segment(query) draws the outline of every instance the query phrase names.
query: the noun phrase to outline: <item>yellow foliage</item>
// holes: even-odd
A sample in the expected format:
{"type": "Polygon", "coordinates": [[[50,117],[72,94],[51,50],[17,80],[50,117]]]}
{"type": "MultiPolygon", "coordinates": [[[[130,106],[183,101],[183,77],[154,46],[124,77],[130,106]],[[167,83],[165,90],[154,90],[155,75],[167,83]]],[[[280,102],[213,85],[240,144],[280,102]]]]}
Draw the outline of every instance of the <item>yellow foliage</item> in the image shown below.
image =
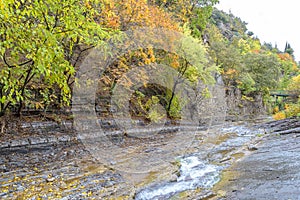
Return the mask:
{"type": "Polygon", "coordinates": [[[300,73],[299,75],[292,78],[292,81],[288,87],[289,90],[299,91],[298,92],[300,91],[300,73]]]}
{"type": "Polygon", "coordinates": [[[299,115],[300,111],[300,104],[289,104],[291,105],[287,106],[286,110],[285,108],[286,117],[296,116],[299,115]]]}
{"type": "Polygon", "coordinates": [[[295,71],[299,71],[298,67],[296,63],[293,63],[293,65],[292,70],[295,71]]]}
{"type": "Polygon", "coordinates": [[[235,77],[237,77],[238,73],[239,72],[235,69],[229,68],[229,69],[225,71],[224,69],[221,73],[225,75],[227,79],[228,78],[231,79],[235,77]]]}
{"type": "Polygon", "coordinates": [[[275,114],[274,113],[273,117],[275,120],[279,120],[287,118],[286,117],[286,116],[285,112],[279,112],[275,114]]]}
{"type": "Polygon", "coordinates": [[[176,69],[179,68],[180,64],[178,60],[174,60],[171,62],[171,66],[176,69]]]}
{"type": "Polygon", "coordinates": [[[161,27],[173,30],[179,30],[179,25],[173,20],[171,15],[160,8],[154,4],[152,5],[148,4],[147,0],[115,0],[107,1],[103,0],[102,12],[101,12],[100,16],[101,25],[111,28],[115,29],[126,30],[134,26],[143,27],[143,26],[155,28],[161,27]]]}
{"type": "Polygon", "coordinates": [[[287,53],[280,53],[277,55],[280,60],[285,61],[293,61],[293,59],[291,55],[287,53]]]}
{"type": "Polygon", "coordinates": [[[289,109],[289,104],[285,104],[284,107],[285,110],[289,109]]]}
{"type": "Polygon", "coordinates": [[[279,112],[279,107],[277,106],[273,109],[273,113],[275,113],[279,112]]]}
{"type": "Polygon", "coordinates": [[[249,97],[245,95],[242,95],[242,99],[241,97],[242,100],[254,102],[254,101],[253,97],[249,97]]]}
{"type": "Polygon", "coordinates": [[[283,119],[294,116],[299,116],[300,112],[300,105],[299,103],[297,104],[287,104],[284,106],[284,110],[279,112],[278,111],[278,107],[277,105],[274,109],[274,113],[275,113],[273,116],[274,119],[277,120],[283,119]]]}
{"type": "Polygon", "coordinates": [[[244,55],[249,52],[250,52],[251,48],[251,47],[247,41],[241,38],[238,42],[238,46],[239,46],[241,50],[241,54],[244,55]]]}
{"type": "Polygon", "coordinates": [[[237,70],[231,68],[229,69],[224,73],[227,75],[232,75],[238,72],[237,71],[237,70]]]}
{"type": "Polygon", "coordinates": [[[279,57],[278,58],[282,65],[285,69],[285,70],[289,70],[293,71],[297,73],[299,71],[298,66],[294,59],[290,54],[286,53],[280,53],[276,55],[279,57]]]}

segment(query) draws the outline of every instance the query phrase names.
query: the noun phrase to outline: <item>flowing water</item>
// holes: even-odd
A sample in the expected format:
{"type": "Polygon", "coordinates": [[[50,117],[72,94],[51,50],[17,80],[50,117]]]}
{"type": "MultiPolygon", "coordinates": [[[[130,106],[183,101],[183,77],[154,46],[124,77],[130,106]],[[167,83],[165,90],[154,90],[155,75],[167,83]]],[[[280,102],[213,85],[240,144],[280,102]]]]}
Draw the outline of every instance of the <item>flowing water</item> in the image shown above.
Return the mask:
{"type": "Polygon", "coordinates": [[[143,188],[136,194],[135,199],[138,200],[167,199],[177,195],[182,192],[190,190],[201,189],[209,190],[219,181],[221,172],[228,167],[235,158],[235,155],[242,153],[244,154],[246,150],[245,146],[249,145],[252,139],[259,134],[263,134],[264,130],[249,128],[252,127],[246,124],[242,124],[240,125],[227,125],[226,128],[219,127],[213,128],[208,132],[209,136],[202,146],[198,147],[198,152],[197,152],[177,158],[179,160],[180,164],[179,174],[176,180],[157,183],[153,183],[143,188]]]}
{"type": "MultiPolygon", "coordinates": [[[[128,151],[120,153],[120,160],[109,168],[102,164],[96,163],[87,151],[83,151],[80,144],[75,145],[64,139],[63,135],[59,137],[55,135],[57,141],[54,146],[45,144],[53,141],[50,136],[44,140],[35,140],[31,136],[30,144],[39,148],[20,147],[25,140],[15,141],[16,151],[6,147],[5,142],[0,158],[0,169],[2,173],[0,177],[0,198],[13,199],[18,195],[26,199],[33,199],[59,196],[69,199],[84,199],[91,197],[106,199],[113,197],[124,199],[150,200],[167,199],[178,196],[185,192],[196,190],[209,191],[221,178],[221,173],[242,155],[247,153],[248,147],[259,134],[263,134],[264,130],[253,128],[253,124],[239,123],[230,123],[213,126],[205,130],[195,130],[190,124],[178,127],[173,127],[176,137],[153,128],[155,133],[149,137],[134,143],[128,142],[128,146],[124,145],[128,151]],[[129,181],[116,170],[112,170],[116,166],[125,163],[131,166],[136,162],[137,155],[143,155],[155,163],[167,156],[174,154],[173,158],[165,159],[172,167],[154,171],[145,171],[146,174],[158,174],[153,178],[142,177],[137,184],[129,181]],[[176,157],[173,151],[176,145],[186,144],[186,139],[190,142],[191,137],[192,143],[185,149],[178,151],[176,157]],[[68,145],[60,145],[59,140],[68,145]],[[163,170],[168,171],[164,175],[163,170]],[[46,147],[40,146],[43,143],[46,147]]],[[[131,131],[126,132],[134,142],[139,130],[135,128],[137,132],[131,131]]],[[[8,145],[13,146],[11,141],[8,145]]]]}
{"type": "Polygon", "coordinates": [[[218,166],[206,163],[202,161],[195,155],[184,158],[181,159],[180,175],[175,182],[171,182],[163,183],[151,186],[141,191],[136,195],[135,199],[140,200],[162,199],[166,199],[171,197],[174,195],[187,190],[199,188],[208,188],[212,187],[215,183],[219,181],[219,174],[222,168],[218,166]]]}

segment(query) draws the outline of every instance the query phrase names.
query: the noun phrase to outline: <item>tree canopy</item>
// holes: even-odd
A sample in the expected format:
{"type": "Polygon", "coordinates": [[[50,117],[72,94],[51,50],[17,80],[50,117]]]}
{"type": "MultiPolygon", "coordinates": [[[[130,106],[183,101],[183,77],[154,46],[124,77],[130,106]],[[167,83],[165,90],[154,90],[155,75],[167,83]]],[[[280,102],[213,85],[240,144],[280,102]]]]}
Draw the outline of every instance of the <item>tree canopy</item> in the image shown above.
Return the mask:
{"type": "MultiPolygon", "coordinates": [[[[213,8],[219,0],[194,0],[190,1],[182,0],[124,0],[83,0],[57,1],[43,0],[39,1],[31,0],[9,0],[1,2],[0,21],[0,112],[1,116],[10,111],[21,114],[23,108],[41,109],[46,111],[50,106],[59,108],[67,106],[71,103],[72,89],[78,67],[89,51],[96,46],[112,39],[122,37],[122,32],[132,30],[138,27],[146,27],[153,29],[161,28],[182,33],[186,38],[190,37],[194,39],[189,45],[189,51],[184,52],[192,58],[196,55],[198,65],[194,65],[176,53],[157,49],[150,45],[146,48],[126,52],[107,68],[100,80],[101,90],[99,95],[109,95],[115,86],[128,71],[138,69],[142,66],[150,65],[159,68],[159,64],[167,65],[181,73],[183,77],[193,83],[200,81],[207,83],[213,83],[213,75],[212,70],[221,74],[226,86],[240,89],[244,95],[261,94],[268,97],[270,90],[282,89],[287,90],[298,90],[299,67],[294,59],[292,46],[287,42],[283,52],[269,43],[261,44],[259,39],[253,37],[253,32],[247,30],[247,24],[238,17],[213,8]],[[199,48],[193,48],[196,43],[199,48]]],[[[150,93],[142,89],[135,94],[132,106],[149,117],[149,109],[142,106],[141,102],[148,102],[147,105],[160,103],[168,110],[169,114],[176,115],[180,109],[180,100],[173,97],[174,91],[165,91],[153,85],[152,89],[158,91],[150,93]]],[[[141,73],[136,77],[142,82],[149,79],[146,73],[141,73]]],[[[168,42],[157,39],[157,43],[168,42]]],[[[172,89],[176,90],[176,80],[172,89]]]]}

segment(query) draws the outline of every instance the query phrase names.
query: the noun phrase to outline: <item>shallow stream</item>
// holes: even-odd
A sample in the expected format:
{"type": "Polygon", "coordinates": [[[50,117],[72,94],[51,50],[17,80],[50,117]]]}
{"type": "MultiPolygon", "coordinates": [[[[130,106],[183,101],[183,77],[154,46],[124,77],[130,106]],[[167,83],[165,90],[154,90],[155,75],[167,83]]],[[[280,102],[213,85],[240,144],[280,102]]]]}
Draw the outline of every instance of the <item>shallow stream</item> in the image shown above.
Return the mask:
{"type": "MultiPolygon", "coordinates": [[[[212,126],[208,128],[195,130],[190,124],[183,127],[175,127],[174,133],[157,133],[158,137],[153,133],[149,138],[135,140],[139,129],[128,133],[130,137],[119,146],[122,151],[117,155],[121,158],[106,165],[96,160],[87,150],[87,146],[72,140],[60,140],[66,135],[46,135],[42,134],[35,136],[39,138],[44,136],[48,137],[37,140],[42,142],[31,142],[32,148],[25,143],[28,139],[20,138],[14,142],[4,141],[0,157],[0,198],[7,199],[13,199],[17,197],[25,199],[46,199],[50,198],[77,199],[87,199],[93,197],[97,199],[108,199],[112,198],[145,200],[174,198],[186,199],[183,194],[194,191],[201,196],[203,191],[211,191],[212,187],[221,179],[222,172],[234,162],[255,148],[255,140],[266,131],[254,127],[255,122],[239,122],[212,126]],[[145,156],[144,165],[149,167],[151,163],[165,164],[163,168],[155,167],[137,174],[134,170],[128,170],[132,165],[135,169],[139,169],[135,160],[142,161],[145,156]],[[185,144],[184,148],[175,148],[181,144],[185,144]],[[6,143],[10,145],[17,143],[15,146],[5,147],[6,143]]],[[[32,135],[29,139],[33,141],[32,135]]],[[[197,199],[201,199],[198,195],[197,199]]]]}
{"type": "MultiPolygon", "coordinates": [[[[248,152],[251,148],[255,148],[251,142],[257,137],[264,133],[264,130],[251,128],[251,124],[243,123],[238,125],[230,124],[223,126],[211,127],[209,131],[202,132],[203,135],[202,140],[198,145],[196,152],[176,158],[179,163],[179,171],[176,180],[164,181],[157,183],[152,183],[144,187],[137,192],[135,199],[139,200],[168,199],[174,196],[180,196],[179,194],[186,191],[191,190],[201,189],[206,191],[211,189],[220,179],[221,172],[228,167],[235,160],[248,152]]],[[[193,146],[195,147],[197,141],[193,146]]]]}

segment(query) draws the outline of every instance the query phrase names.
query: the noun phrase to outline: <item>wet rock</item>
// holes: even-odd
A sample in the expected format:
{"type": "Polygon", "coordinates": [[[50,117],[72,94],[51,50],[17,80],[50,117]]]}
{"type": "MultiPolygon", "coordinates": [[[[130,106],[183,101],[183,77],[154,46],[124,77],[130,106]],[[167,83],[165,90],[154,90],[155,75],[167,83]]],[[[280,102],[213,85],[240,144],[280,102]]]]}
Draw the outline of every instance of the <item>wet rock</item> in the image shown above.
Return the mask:
{"type": "Polygon", "coordinates": [[[28,139],[30,144],[30,145],[34,145],[43,144],[47,143],[47,139],[46,138],[38,137],[32,137],[28,139]]]}
{"type": "Polygon", "coordinates": [[[279,135],[270,135],[262,140],[257,150],[234,165],[230,170],[232,174],[238,174],[238,178],[233,182],[227,182],[221,189],[228,192],[226,193],[227,199],[253,199],[255,196],[255,199],[279,199],[298,199],[300,194],[299,186],[300,184],[300,173],[299,169],[300,165],[300,143],[298,138],[294,138],[293,135],[279,135]]]}
{"type": "Polygon", "coordinates": [[[17,185],[13,185],[14,188],[18,191],[23,191],[25,189],[22,185],[18,184],[17,185]]]}
{"type": "Polygon", "coordinates": [[[67,142],[71,141],[71,137],[67,135],[65,135],[58,138],[59,143],[60,142],[67,142]]]}
{"type": "MultiPolygon", "coordinates": [[[[6,153],[10,160],[11,161],[18,160],[22,160],[22,165],[17,166],[12,162],[5,161],[3,154],[0,156],[5,164],[8,163],[5,167],[12,171],[15,169],[21,169],[25,166],[29,168],[35,175],[30,175],[31,180],[24,187],[26,188],[32,185],[38,186],[41,182],[49,182],[54,184],[46,184],[55,186],[62,191],[62,198],[69,199],[85,199],[88,197],[80,195],[83,193],[88,194],[91,190],[97,199],[105,199],[104,196],[108,198],[110,194],[116,195],[116,192],[121,184],[126,184],[122,177],[114,171],[104,172],[87,172],[82,170],[82,165],[78,160],[82,161],[84,166],[89,165],[85,163],[88,160],[93,160],[87,152],[76,143],[72,143],[72,139],[74,136],[52,131],[50,135],[43,135],[45,139],[39,140],[42,142],[46,141],[44,146],[40,144],[38,139],[35,141],[36,145],[30,145],[36,147],[26,147],[24,151],[16,151],[16,154],[6,153]],[[48,176],[49,172],[57,175],[49,178],[48,176]],[[34,171],[32,166],[37,166],[40,170],[34,171]],[[99,190],[106,194],[99,195],[99,190]],[[73,181],[77,184],[70,185],[73,181]]],[[[230,152],[241,147],[241,145],[250,140],[248,133],[238,136],[244,139],[240,141],[230,140],[229,143],[224,142],[219,148],[212,148],[211,160],[217,162],[222,161],[220,165],[224,165],[231,161],[230,152]]],[[[158,151],[159,147],[151,146],[143,150],[146,152],[153,153],[153,151],[158,151]]],[[[177,178],[176,174],[174,174],[167,179],[173,184],[177,183],[177,178]]],[[[198,147],[198,151],[206,149],[197,143],[198,147]]],[[[133,189],[129,186],[122,191],[127,191],[133,189]]],[[[193,199],[198,199],[203,198],[199,195],[194,196],[198,198],[190,198],[193,199]]],[[[161,136],[167,139],[168,135],[163,133],[161,136]]],[[[111,161],[110,165],[116,165],[116,162],[111,161]]],[[[41,135],[30,138],[39,138],[43,136],[41,135]]],[[[199,138],[205,139],[205,137],[199,135],[199,138]]],[[[171,132],[172,129],[165,129],[171,132]]],[[[233,137],[238,137],[235,135],[230,135],[233,137]]],[[[208,144],[215,145],[215,143],[210,143],[208,144]]],[[[261,149],[260,145],[258,151],[262,150],[261,149]]],[[[243,146],[243,150],[245,150],[245,146],[243,146]]],[[[183,180],[189,180],[188,178],[183,180]]]]}
{"type": "Polygon", "coordinates": [[[57,143],[58,140],[57,137],[53,136],[51,136],[47,138],[47,142],[50,143],[57,143]]]}
{"type": "Polygon", "coordinates": [[[170,177],[170,182],[176,182],[178,178],[179,177],[175,174],[171,174],[173,175],[170,177]]]}
{"type": "Polygon", "coordinates": [[[23,161],[18,161],[12,162],[9,164],[16,167],[20,167],[24,166],[24,161],[22,160],[23,161]]]}
{"type": "Polygon", "coordinates": [[[73,130],[74,126],[73,128],[73,123],[70,121],[62,121],[60,125],[62,130],[64,131],[68,131],[73,130]]]}
{"type": "Polygon", "coordinates": [[[278,131],[277,134],[283,135],[295,133],[300,133],[300,125],[299,123],[299,127],[295,128],[293,128],[286,130],[282,131],[278,131]]]}
{"type": "Polygon", "coordinates": [[[14,140],[10,141],[10,147],[14,147],[23,146],[29,145],[29,141],[28,140],[24,140],[20,139],[22,140],[14,140]]]}
{"type": "Polygon", "coordinates": [[[0,191],[0,197],[4,197],[7,193],[3,193],[5,192],[1,193],[0,191]]]}
{"type": "Polygon", "coordinates": [[[201,193],[191,197],[192,198],[188,198],[189,200],[200,199],[198,200],[205,199],[209,199],[217,195],[213,192],[211,191],[205,191],[201,192],[201,193]]]}
{"type": "Polygon", "coordinates": [[[0,149],[4,149],[10,147],[10,142],[0,142],[0,149]]]}
{"type": "Polygon", "coordinates": [[[265,123],[262,124],[258,126],[269,130],[274,133],[283,134],[281,135],[292,133],[296,133],[300,132],[300,118],[292,117],[290,118],[284,119],[282,120],[272,121],[265,123]]]}
{"type": "Polygon", "coordinates": [[[223,163],[231,160],[231,157],[226,157],[222,159],[221,158],[220,163],[223,163]]]}
{"type": "Polygon", "coordinates": [[[111,166],[112,165],[115,165],[116,163],[116,161],[110,161],[111,166]]]}
{"type": "Polygon", "coordinates": [[[144,152],[147,153],[154,152],[152,151],[157,151],[158,149],[159,148],[152,147],[151,148],[147,148],[144,152]]]}
{"type": "Polygon", "coordinates": [[[0,165],[0,172],[7,172],[8,170],[6,166],[7,165],[0,165]]]}
{"type": "Polygon", "coordinates": [[[253,145],[248,145],[248,150],[251,151],[255,151],[259,149],[255,146],[253,145]]]}

